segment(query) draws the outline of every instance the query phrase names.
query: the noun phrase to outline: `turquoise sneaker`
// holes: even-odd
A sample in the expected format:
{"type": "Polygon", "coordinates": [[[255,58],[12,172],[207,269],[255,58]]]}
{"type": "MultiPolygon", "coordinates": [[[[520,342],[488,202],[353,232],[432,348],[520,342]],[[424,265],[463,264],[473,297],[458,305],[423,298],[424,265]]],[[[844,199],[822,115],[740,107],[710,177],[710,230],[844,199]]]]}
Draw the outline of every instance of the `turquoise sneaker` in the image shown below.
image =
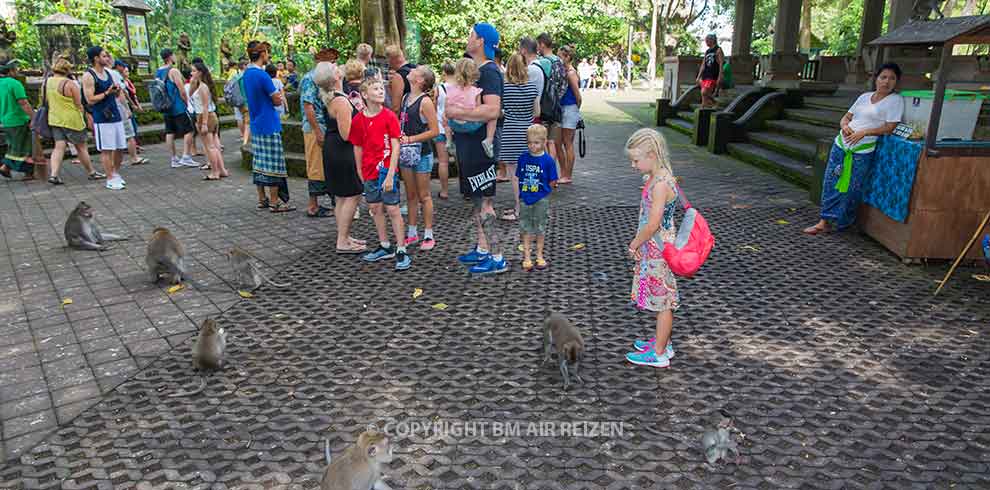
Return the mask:
{"type": "Polygon", "coordinates": [[[626,358],[629,362],[638,365],[650,366],[660,368],[667,368],[670,364],[670,359],[666,354],[658,355],[651,349],[644,352],[627,353],[626,358]]]}
{"type": "MultiPolygon", "coordinates": [[[[640,340],[634,341],[634,346],[635,350],[639,352],[643,352],[647,350],[653,349],[656,341],[655,337],[646,341],[640,340]]],[[[665,350],[665,354],[671,359],[676,355],[672,346],[672,342],[669,342],[665,350]]]]}

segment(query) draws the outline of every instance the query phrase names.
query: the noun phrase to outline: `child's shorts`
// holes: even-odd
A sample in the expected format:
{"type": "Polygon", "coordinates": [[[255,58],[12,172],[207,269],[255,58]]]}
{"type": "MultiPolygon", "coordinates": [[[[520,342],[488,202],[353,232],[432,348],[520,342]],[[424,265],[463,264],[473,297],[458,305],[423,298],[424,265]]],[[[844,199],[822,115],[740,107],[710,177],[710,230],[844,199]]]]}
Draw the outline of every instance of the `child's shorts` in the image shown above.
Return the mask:
{"type": "Polygon", "coordinates": [[[413,167],[404,167],[407,168],[411,168],[415,173],[420,174],[425,173],[427,174],[432,173],[434,161],[433,153],[422,154],[418,163],[418,164],[413,167]]]}
{"type": "Polygon", "coordinates": [[[478,121],[463,121],[451,119],[449,121],[449,125],[452,130],[459,133],[473,133],[486,124],[486,123],[478,121]]]}
{"type": "Polygon", "coordinates": [[[379,177],[374,180],[366,180],[364,183],[364,197],[369,204],[382,203],[388,206],[397,206],[400,202],[400,186],[398,172],[393,177],[395,183],[392,192],[384,192],[384,183],[387,176],[387,169],[382,169],[379,173],[379,177]]]}
{"type": "Polygon", "coordinates": [[[536,235],[545,235],[547,227],[549,214],[549,198],[545,198],[531,205],[522,203],[519,218],[520,228],[523,234],[536,235]]]}

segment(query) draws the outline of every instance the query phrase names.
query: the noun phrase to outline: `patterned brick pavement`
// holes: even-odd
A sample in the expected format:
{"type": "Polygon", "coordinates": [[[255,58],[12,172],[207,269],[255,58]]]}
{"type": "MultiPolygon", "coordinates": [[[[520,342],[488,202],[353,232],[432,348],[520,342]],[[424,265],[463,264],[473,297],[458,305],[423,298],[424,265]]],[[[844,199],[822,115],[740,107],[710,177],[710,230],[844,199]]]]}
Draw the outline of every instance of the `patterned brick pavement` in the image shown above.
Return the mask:
{"type": "MultiPolygon", "coordinates": [[[[526,274],[516,270],[499,278],[469,278],[453,257],[470,245],[466,208],[456,198],[440,206],[437,250],[415,254],[413,269],[403,273],[332,254],[332,221],[257,212],[245,173],[215,186],[198,180],[198,171],[148,166],[126,173],[129,190],[113,194],[72,175],[64,188],[8,182],[0,191],[5,246],[0,258],[0,414],[8,465],[0,469],[0,488],[316,488],[322,469],[322,438],[328,437],[336,454],[368,423],[391,424],[398,450],[387,477],[394,488],[573,488],[988,487],[988,328],[988,289],[963,270],[937,301],[929,295],[944,266],[906,267],[866,237],[849,234],[809,238],[798,231],[816,215],[803,192],[762,172],[689,146],[686,138],[670,135],[676,169],[692,199],[707,215],[719,240],[714,255],[698,278],[680,283],[684,305],[675,322],[676,359],[667,371],[631,367],[621,359],[632,339],[649,334],[650,318],[626,306],[629,266],[622,253],[635,228],[638,178],[621,154],[621,145],[640,119],[649,120],[640,95],[607,102],[590,98],[589,156],[578,163],[577,184],[556,194],[548,245],[550,272],[526,274]],[[222,254],[233,243],[247,248],[272,265],[279,281],[292,281],[289,290],[263,289],[250,301],[227,292],[185,290],[173,295],[143,282],[143,238],[161,223],[172,228],[191,251],[194,275],[219,289],[228,275],[222,254]],[[540,365],[538,325],[547,305],[564,310],[583,329],[590,356],[581,369],[586,382],[563,394],[557,369],[540,365]],[[166,393],[191,382],[187,339],[200,320],[215,315],[231,330],[231,365],[211,378],[204,397],[169,399],[166,393]],[[95,203],[107,228],[136,238],[103,255],[63,250],[60,223],[79,198],[95,203]],[[742,433],[742,465],[709,466],[700,452],[700,437],[711,414],[720,407],[733,414],[742,433]],[[529,422],[606,422],[609,434],[526,434],[529,422]],[[478,432],[409,433],[411,422],[451,424],[478,432]],[[516,424],[522,433],[494,434],[495,424],[516,424]]],[[[505,223],[501,228],[511,251],[519,240],[505,223]]],[[[371,238],[371,220],[361,218],[358,233],[371,238]]],[[[294,197],[304,196],[304,181],[292,182],[294,197]]]]}

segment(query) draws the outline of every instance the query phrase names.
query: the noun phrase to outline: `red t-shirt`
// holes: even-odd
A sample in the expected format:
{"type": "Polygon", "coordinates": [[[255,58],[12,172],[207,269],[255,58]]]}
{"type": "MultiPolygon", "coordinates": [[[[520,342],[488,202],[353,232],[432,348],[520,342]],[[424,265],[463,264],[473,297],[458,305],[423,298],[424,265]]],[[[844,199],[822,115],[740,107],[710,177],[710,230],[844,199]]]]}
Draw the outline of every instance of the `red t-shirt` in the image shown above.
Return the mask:
{"type": "Polygon", "coordinates": [[[364,180],[373,180],[379,178],[379,168],[389,169],[391,159],[391,139],[400,137],[400,128],[397,116],[390,109],[384,108],[380,113],[372,117],[368,117],[362,111],[352,119],[349,140],[353,145],[362,147],[362,156],[361,167],[364,180]]]}

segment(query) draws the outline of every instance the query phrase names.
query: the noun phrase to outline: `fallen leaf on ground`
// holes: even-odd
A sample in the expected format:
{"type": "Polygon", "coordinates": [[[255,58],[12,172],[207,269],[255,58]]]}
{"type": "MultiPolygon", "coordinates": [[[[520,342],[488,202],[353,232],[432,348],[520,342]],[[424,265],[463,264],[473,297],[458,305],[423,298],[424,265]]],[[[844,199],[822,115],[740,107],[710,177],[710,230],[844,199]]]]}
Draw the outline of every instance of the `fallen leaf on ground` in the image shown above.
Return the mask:
{"type": "Polygon", "coordinates": [[[786,225],[791,223],[790,222],[786,220],[782,219],[778,219],[777,221],[776,219],[776,224],[782,225],[786,225]]]}
{"type": "Polygon", "coordinates": [[[972,278],[983,282],[990,282],[990,275],[982,274],[974,274],[973,273],[972,278]]]}
{"type": "Polygon", "coordinates": [[[238,293],[242,298],[252,298],[255,296],[250,292],[242,290],[239,290],[238,293]]]}
{"type": "Polygon", "coordinates": [[[448,305],[444,303],[439,303],[432,305],[432,307],[437,310],[444,310],[448,308],[448,305]]]}
{"type": "Polygon", "coordinates": [[[70,298],[64,298],[62,302],[62,306],[64,307],[67,305],[73,304],[73,300],[70,298]]]}
{"type": "Polygon", "coordinates": [[[734,204],[730,207],[732,207],[732,209],[749,209],[753,207],[752,205],[748,204],[734,204]]]}
{"type": "Polygon", "coordinates": [[[184,289],[185,285],[180,284],[169,287],[167,290],[168,295],[169,294],[173,294],[183,289],[184,289]]]}
{"type": "Polygon", "coordinates": [[[524,246],[521,244],[517,246],[518,251],[523,252],[524,250],[524,246]]]}
{"type": "Polygon", "coordinates": [[[423,294],[423,289],[419,288],[415,288],[412,294],[412,298],[415,299],[419,297],[423,294]]]}
{"type": "Polygon", "coordinates": [[[569,248],[573,249],[571,250],[580,250],[585,248],[585,244],[581,243],[578,243],[569,248]]]}
{"type": "Polygon", "coordinates": [[[758,252],[760,251],[759,247],[751,245],[742,245],[744,246],[740,246],[740,250],[758,252]]]}

